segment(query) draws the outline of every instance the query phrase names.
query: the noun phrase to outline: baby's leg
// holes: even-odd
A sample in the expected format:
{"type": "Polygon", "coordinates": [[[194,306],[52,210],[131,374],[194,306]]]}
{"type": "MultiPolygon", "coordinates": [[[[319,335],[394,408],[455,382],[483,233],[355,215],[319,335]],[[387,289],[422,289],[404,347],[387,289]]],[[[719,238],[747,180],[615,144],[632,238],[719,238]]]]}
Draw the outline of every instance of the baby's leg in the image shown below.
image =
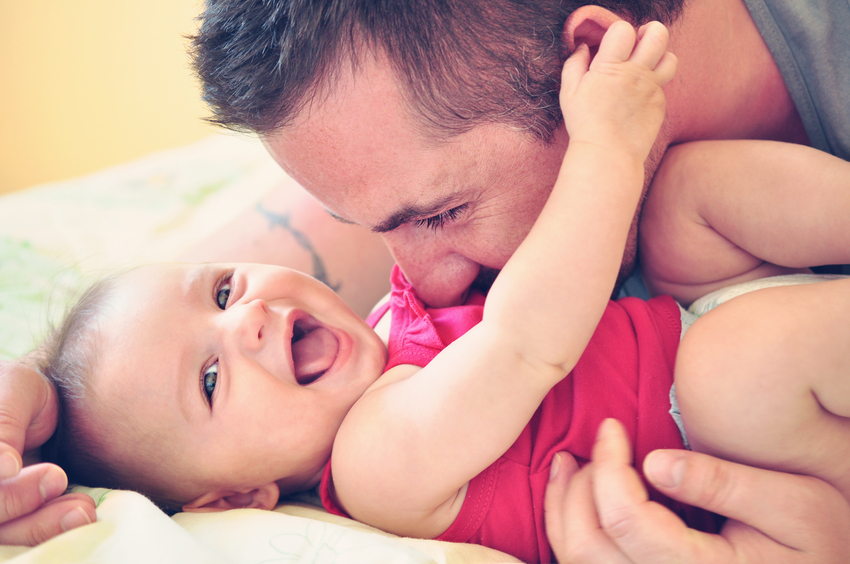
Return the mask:
{"type": "Polygon", "coordinates": [[[850,313],[850,278],[806,285],[763,289],[733,299],[698,319],[684,336],[676,363],[676,389],[687,433],[693,449],[751,465],[817,476],[830,482],[850,498],[850,313]]]}
{"type": "Polygon", "coordinates": [[[808,266],[850,263],[850,221],[850,162],[805,146],[768,141],[734,140],[693,142],[671,147],[665,155],[653,179],[641,215],[639,252],[641,268],[651,294],[669,293],[685,304],[721,287],[769,276],[803,271],[808,266]]]}

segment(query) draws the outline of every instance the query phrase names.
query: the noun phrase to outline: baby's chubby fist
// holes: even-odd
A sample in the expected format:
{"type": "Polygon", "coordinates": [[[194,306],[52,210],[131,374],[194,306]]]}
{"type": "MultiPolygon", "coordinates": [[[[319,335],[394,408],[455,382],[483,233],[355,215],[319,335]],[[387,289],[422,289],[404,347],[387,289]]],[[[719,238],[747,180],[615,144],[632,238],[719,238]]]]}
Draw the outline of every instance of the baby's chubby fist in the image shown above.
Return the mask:
{"type": "Polygon", "coordinates": [[[621,147],[644,160],[648,154],[664,118],[665,100],[662,88],[673,78],[677,64],[676,57],[667,50],[669,35],[666,27],[657,21],[642,26],[637,32],[628,22],[620,20],[611,25],[600,42],[597,54],[592,57],[589,45],[579,45],[563,67],[560,100],[566,127],[572,141],[590,143],[610,148],[621,147]]]}

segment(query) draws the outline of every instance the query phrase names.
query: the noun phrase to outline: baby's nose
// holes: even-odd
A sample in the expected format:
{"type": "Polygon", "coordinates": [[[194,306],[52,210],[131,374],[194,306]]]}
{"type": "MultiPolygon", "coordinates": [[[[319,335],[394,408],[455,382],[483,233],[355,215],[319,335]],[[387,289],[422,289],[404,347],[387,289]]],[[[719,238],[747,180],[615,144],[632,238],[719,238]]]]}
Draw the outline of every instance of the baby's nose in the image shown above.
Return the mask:
{"type": "Polygon", "coordinates": [[[267,328],[269,308],[265,301],[261,299],[255,299],[250,302],[236,305],[230,308],[231,315],[227,322],[232,325],[232,334],[240,347],[250,351],[260,350],[264,341],[264,332],[267,328]]]}

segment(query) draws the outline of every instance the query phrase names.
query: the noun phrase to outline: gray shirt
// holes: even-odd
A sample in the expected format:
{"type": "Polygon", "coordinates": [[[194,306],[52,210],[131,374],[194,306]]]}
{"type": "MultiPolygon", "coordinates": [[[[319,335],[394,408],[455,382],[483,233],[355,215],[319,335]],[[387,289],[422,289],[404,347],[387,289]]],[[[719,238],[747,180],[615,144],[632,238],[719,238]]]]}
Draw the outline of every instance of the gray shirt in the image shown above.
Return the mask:
{"type": "Polygon", "coordinates": [[[850,0],[744,0],[781,73],[804,124],[812,146],[846,160],[850,160],[850,0]]]}

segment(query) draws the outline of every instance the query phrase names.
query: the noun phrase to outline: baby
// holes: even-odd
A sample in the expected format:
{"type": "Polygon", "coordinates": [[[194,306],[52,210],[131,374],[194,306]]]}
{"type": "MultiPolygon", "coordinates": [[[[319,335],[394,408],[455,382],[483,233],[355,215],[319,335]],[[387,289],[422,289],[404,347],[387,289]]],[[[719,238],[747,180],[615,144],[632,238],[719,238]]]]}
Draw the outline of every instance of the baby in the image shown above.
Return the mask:
{"type": "MultiPolygon", "coordinates": [[[[571,142],[554,189],[535,226],[497,278],[487,297],[471,292],[463,307],[427,310],[396,269],[390,303],[377,311],[377,334],[324,285],[300,272],[263,265],[152,265],[101,282],[84,297],[49,344],[52,354],[43,368],[59,389],[62,421],[51,446],[73,482],[141,490],[168,510],[209,511],[241,507],[274,508],[281,494],[319,487],[325,507],[397,534],[485,544],[529,561],[551,561],[542,520],[543,497],[554,453],[567,449],[581,461],[589,458],[596,428],[605,417],[621,419],[634,445],[637,464],[652,449],[684,446],[680,429],[667,411],[674,370],[689,439],[698,447],[753,464],[818,475],[850,495],[847,374],[850,328],[841,315],[850,305],[848,281],[762,291],[732,300],[697,321],[679,348],[682,312],[671,297],[608,302],[643,184],[644,164],[664,116],[663,87],[675,73],[675,58],[666,51],[666,30],[656,22],[636,32],[624,21],[611,26],[591,64],[587,47],[579,47],[564,67],[561,98],[571,142]],[[797,317],[794,324],[774,321],[791,313],[797,317]],[[766,327],[754,312],[771,312],[766,327]]],[[[670,504],[692,524],[711,528],[711,515],[670,504]]]]}

